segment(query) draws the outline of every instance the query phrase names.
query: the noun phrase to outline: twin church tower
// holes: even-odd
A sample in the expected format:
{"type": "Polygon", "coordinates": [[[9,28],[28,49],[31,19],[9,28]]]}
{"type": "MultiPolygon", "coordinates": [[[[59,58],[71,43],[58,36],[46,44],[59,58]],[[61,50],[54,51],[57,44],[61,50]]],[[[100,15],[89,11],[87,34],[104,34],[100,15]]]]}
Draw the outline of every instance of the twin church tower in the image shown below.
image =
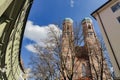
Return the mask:
{"type": "Polygon", "coordinates": [[[73,20],[71,18],[68,18],[64,19],[63,25],[62,42],[62,56],[61,67],[63,75],[62,73],[61,76],[61,80],[70,80],[71,77],[72,79],[73,80],[111,80],[111,77],[110,72],[108,68],[107,64],[103,55],[102,49],[94,31],[92,21],[90,18],[87,18],[83,19],[81,23],[83,31],[84,46],[77,46],[73,43],[75,43],[75,40],[73,30],[73,20]]]}

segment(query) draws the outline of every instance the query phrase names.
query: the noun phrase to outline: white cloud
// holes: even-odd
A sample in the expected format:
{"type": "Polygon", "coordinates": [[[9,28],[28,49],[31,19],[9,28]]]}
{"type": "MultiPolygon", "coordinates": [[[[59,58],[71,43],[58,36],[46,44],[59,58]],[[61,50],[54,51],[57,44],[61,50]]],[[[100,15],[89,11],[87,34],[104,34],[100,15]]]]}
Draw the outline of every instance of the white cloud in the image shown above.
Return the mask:
{"type": "Polygon", "coordinates": [[[74,0],[70,0],[70,6],[73,7],[74,7],[74,0]]]}
{"type": "MultiPolygon", "coordinates": [[[[46,45],[42,42],[47,39],[48,39],[48,29],[50,28],[54,28],[55,31],[61,31],[62,32],[57,26],[53,24],[49,24],[48,26],[44,26],[34,25],[32,21],[27,21],[26,27],[24,35],[25,35],[25,38],[27,38],[35,42],[35,43],[41,45],[39,46],[44,46],[46,45]]],[[[36,49],[35,51],[34,46],[36,44],[27,44],[29,45],[25,46],[26,49],[32,52],[36,53],[36,49]]]]}
{"type": "Polygon", "coordinates": [[[29,45],[25,46],[26,49],[34,53],[37,53],[36,49],[34,48],[34,44],[27,44],[29,45]]]}
{"type": "Polygon", "coordinates": [[[32,21],[27,21],[25,32],[25,37],[38,43],[41,39],[45,39],[47,36],[46,27],[48,26],[41,27],[38,25],[34,25],[32,21]]]}

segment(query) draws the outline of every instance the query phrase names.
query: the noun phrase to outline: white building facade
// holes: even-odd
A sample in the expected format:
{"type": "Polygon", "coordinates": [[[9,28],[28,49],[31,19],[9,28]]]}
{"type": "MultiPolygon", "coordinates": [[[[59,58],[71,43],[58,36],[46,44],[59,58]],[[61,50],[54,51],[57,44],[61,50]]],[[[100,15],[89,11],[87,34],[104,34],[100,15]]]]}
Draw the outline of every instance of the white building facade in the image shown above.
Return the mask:
{"type": "Polygon", "coordinates": [[[99,8],[92,13],[91,15],[97,20],[99,25],[100,25],[100,30],[101,28],[102,33],[107,49],[109,53],[110,58],[114,69],[116,78],[120,78],[120,0],[110,0],[104,4],[99,8]]]}

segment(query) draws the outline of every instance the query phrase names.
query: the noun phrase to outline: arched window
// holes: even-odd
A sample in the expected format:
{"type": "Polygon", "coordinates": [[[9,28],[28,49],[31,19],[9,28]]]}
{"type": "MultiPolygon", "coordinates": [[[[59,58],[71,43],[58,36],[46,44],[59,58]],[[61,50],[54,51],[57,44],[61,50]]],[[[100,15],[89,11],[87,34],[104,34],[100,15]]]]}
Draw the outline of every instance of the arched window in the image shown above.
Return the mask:
{"type": "Polygon", "coordinates": [[[94,33],[92,32],[88,32],[88,37],[90,37],[94,35],[94,33]]]}
{"type": "Polygon", "coordinates": [[[88,29],[91,29],[91,26],[89,24],[88,29]]]}
{"type": "Polygon", "coordinates": [[[67,26],[67,30],[69,30],[69,26],[67,26]]]}
{"type": "Polygon", "coordinates": [[[66,34],[69,35],[70,31],[69,30],[69,26],[66,27],[67,31],[66,29],[66,34]]]}
{"type": "Polygon", "coordinates": [[[82,77],[86,77],[86,68],[84,63],[82,63],[82,77]]]}

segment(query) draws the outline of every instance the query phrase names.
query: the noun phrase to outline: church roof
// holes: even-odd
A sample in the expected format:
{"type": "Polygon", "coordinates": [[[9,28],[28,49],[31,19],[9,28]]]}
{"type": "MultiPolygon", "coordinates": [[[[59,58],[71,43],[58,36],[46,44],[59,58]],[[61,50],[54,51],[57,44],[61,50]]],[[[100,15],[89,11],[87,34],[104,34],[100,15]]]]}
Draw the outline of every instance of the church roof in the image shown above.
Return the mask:
{"type": "Polygon", "coordinates": [[[73,23],[73,20],[70,18],[65,18],[64,21],[65,21],[73,23]]]}
{"type": "Polygon", "coordinates": [[[85,17],[82,21],[82,23],[87,22],[91,22],[92,24],[92,19],[88,17],[85,17]]]}
{"type": "Polygon", "coordinates": [[[75,48],[76,54],[75,52],[76,56],[76,57],[81,58],[87,58],[88,54],[87,48],[84,46],[75,46],[75,48]]]}
{"type": "Polygon", "coordinates": [[[96,19],[94,16],[94,14],[103,8],[112,1],[115,1],[113,0],[109,0],[101,6],[93,12],[90,14],[96,19]]]}

